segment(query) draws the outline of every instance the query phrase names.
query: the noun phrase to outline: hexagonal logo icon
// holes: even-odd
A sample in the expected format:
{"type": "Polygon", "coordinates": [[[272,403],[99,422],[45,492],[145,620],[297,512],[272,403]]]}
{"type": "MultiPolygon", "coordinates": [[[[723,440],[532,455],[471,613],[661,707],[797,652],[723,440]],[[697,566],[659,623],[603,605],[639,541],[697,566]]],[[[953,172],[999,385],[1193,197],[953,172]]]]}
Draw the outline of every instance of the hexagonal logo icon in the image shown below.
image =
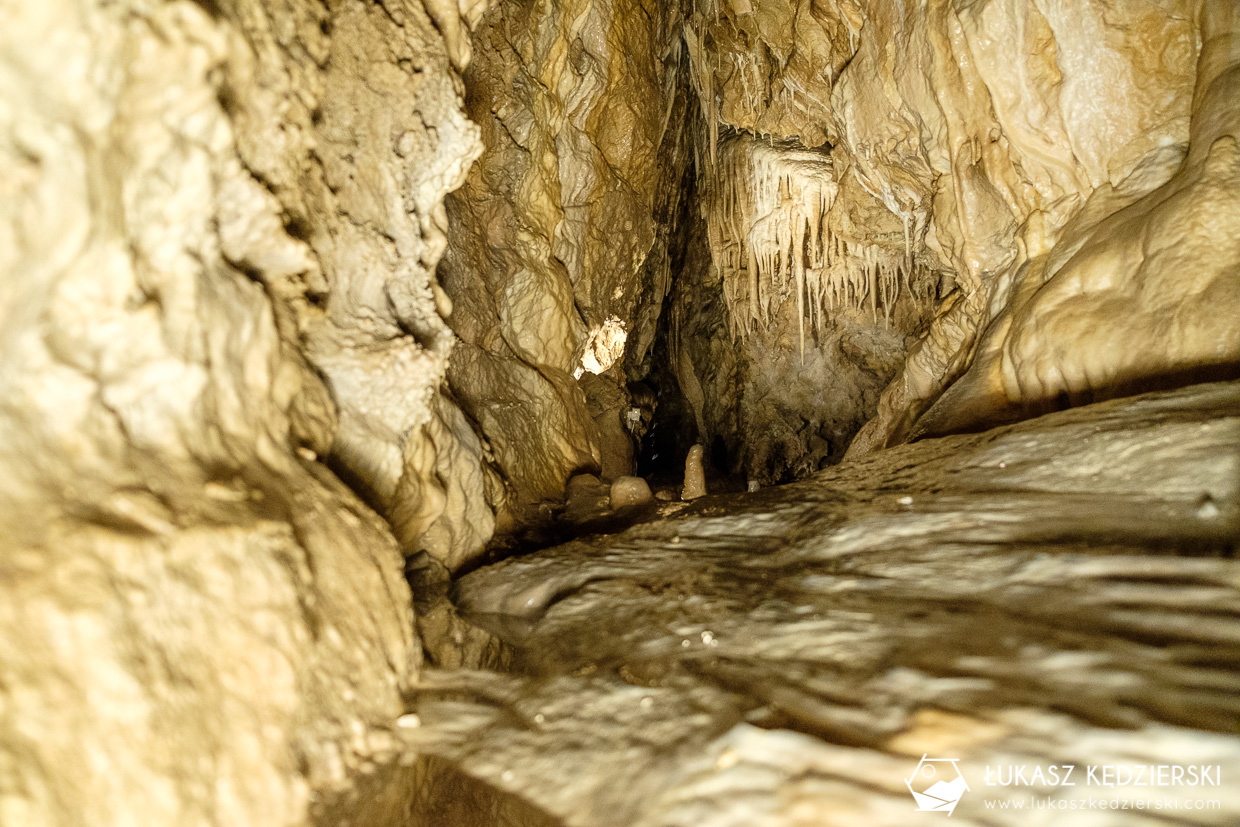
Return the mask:
{"type": "Polygon", "coordinates": [[[917,811],[946,812],[950,817],[964,793],[970,790],[958,766],[959,759],[951,758],[933,758],[923,755],[912,775],[904,780],[917,804],[917,811]]]}

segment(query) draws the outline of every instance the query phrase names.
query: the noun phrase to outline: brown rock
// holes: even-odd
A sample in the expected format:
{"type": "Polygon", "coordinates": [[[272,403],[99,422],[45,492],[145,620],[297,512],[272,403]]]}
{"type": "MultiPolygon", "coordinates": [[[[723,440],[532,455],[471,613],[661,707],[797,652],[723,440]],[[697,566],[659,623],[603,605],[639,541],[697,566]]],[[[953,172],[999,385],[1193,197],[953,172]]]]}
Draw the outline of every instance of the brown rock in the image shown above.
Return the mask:
{"type": "Polygon", "coordinates": [[[642,477],[622,476],[612,482],[610,493],[610,502],[611,508],[616,509],[645,504],[653,499],[651,490],[647,482],[642,477]]]}
{"type": "Polygon", "coordinates": [[[702,445],[695,445],[690,448],[685,461],[684,481],[682,491],[682,499],[687,501],[704,496],[707,492],[703,464],[704,449],[702,445]]]}

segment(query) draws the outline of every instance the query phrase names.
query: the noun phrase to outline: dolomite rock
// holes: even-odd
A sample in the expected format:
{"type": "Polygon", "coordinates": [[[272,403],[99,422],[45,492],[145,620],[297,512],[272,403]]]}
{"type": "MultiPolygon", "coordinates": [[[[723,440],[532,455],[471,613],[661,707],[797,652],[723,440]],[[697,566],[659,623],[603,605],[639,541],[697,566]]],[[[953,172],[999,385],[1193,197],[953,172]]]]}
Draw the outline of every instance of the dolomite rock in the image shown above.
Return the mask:
{"type": "MultiPolygon", "coordinates": [[[[476,132],[462,116],[445,48],[419,4],[334,3],[332,9],[272,3],[103,3],[51,0],[10,7],[0,37],[0,240],[0,537],[0,823],[178,825],[404,823],[423,771],[395,764],[393,725],[422,659],[398,542],[384,523],[317,460],[328,457],[352,471],[390,512],[406,544],[433,523],[435,457],[424,434],[450,339],[439,318],[429,277],[443,244],[441,199],[477,150],[476,132]],[[357,799],[363,777],[385,782],[357,799]]],[[[442,430],[472,435],[445,411],[442,430]]]]}

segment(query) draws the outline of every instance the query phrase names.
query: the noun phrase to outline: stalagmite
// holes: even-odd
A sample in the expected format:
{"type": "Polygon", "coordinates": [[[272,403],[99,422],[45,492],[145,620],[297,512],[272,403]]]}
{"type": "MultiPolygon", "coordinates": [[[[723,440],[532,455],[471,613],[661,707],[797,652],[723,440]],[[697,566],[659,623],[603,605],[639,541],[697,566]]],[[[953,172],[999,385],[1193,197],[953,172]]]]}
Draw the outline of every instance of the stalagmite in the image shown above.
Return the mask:
{"type": "Polygon", "coordinates": [[[691,447],[686,457],[684,469],[684,480],[682,490],[682,499],[687,501],[703,497],[707,492],[703,464],[704,447],[699,444],[691,447]]]}

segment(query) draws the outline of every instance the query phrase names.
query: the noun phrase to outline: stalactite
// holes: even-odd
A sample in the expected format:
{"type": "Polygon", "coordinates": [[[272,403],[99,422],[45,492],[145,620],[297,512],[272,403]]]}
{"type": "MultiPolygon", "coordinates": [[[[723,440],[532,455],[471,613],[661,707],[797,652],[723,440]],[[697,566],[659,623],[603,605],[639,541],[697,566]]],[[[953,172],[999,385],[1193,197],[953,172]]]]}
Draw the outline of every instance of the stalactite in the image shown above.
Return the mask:
{"type": "Polygon", "coordinates": [[[902,219],[904,234],[904,247],[905,257],[903,274],[904,278],[904,286],[912,296],[911,278],[913,266],[912,235],[912,225],[913,217],[911,213],[902,213],[902,219]]]}
{"type": "Polygon", "coordinates": [[[828,215],[839,191],[829,154],[791,144],[738,135],[721,140],[707,187],[707,233],[714,263],[721,275],[733,336],[742,338],[770,321],[785,297],[795,296],[798,321],[798,339],[803,356],[806,322],[816,331],[822,331],[827,317],[842,308],[867,309],[874,323],[878,323],[880,304],[884,321],[889,323],[903,284],[909,286],[914,271],[911,218],[905,218],[905,249],[893,250],[884,245],[853,243],[839,237],[829,227],[828,215]]]}

